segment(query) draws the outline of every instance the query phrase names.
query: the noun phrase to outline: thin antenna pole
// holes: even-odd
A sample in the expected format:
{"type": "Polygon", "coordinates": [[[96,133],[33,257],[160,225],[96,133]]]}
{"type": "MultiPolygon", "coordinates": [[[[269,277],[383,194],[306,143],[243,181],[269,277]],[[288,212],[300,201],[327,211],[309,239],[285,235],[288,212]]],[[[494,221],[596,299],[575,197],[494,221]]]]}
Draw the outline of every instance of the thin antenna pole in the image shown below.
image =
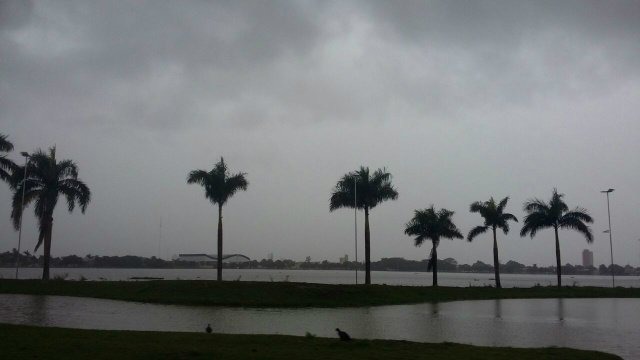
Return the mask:
{"type": "Polygon", "coordinates": [[[161,259],[161,250],[162,232],[162,216],[160,216],[159,231],[158,248],[158,259],[161,259]]]}
{"type": "Polygon", "coordinates": [[[358,257],[357,234],[357,176],[355,176],[354,179],[354,230],[355,252],[355,276],[356,284],[358,284],[358,257]]]}

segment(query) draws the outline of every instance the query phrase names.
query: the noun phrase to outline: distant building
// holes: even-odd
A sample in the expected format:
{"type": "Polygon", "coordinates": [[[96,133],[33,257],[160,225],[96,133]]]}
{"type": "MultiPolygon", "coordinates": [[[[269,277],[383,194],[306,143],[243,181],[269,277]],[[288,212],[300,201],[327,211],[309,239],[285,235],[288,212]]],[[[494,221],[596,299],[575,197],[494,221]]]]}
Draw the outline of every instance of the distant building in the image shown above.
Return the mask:
{"type": "MultiPolygon", "coordinates": [[[[197,263],[200,265],[211,266],[217,264],[217,254],[179,254],[175,259],[176,261],[193,262],[197,263]]],[[[247,262],[251,260],[250,258],[244,255],[240,254],[224,254],[223,257],[223,263],[235,264],[247,262]]]]}
{"type": "Polygon", "coordinates": [[[348,255],[346,254],[345,253],[344,257],[340,257],[339,260],[340,263],[343,264],[347,263],[349,261],[348,259],[348,255]]]}
{"type": "Polygon", "coordinates": [[[584,249],[582,253],[582,265],[585,267],[593,267],[594,262],[593,261],[593,252],[587,249],[584,249]]]}

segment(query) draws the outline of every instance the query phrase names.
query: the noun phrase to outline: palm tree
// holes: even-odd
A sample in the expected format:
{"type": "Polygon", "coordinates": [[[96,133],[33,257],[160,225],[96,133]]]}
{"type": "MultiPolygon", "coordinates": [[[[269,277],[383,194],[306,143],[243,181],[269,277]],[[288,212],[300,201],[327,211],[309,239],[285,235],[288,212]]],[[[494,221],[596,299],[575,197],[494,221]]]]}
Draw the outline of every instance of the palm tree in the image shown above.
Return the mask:
{"type": "MultiPolygon", "coordinates": [[[[0,180],[7,182],[11,181],[13,173],[17,167],[15,163],[11,160],[6,157],[6,154],[2,154],[0,157],[0,180]]],[[[13,144],[7,139],[7,135],[0,133],[0,152],[7,153],[13,150],[13,144]]]]}
{"type": "Polygon", "coordinates": [[[337,183],[331,194],[330,203],[330,212],[340,208],[352,208],[363,209],[365,213],[365,284],[371,284],[370,267],[370,240],[369,211],[382,202],[389,200],[396,200],[398,197],[398,193],[391,184],[392,176],[385,168],[377,170],[371,174],[369,168],[361,166],[359,170],[345,174],[337,183]]]}
{"type": "Polygon", "coordinates": [[[415,210],[414,217],[405,226],[405,234],[411,236],[415,236],[415,246],[421,246],[427,239],[432,241],[432,247],[427,270],[433,270],[433,286],[438,287],[437,274],[437,248],[441,238],[446,238],[450,239],[459,238],[464,238],[452,220],[454,212],[446,209],[435,211],[433,204],[430,208],[419,210],[415,210]]]}
{"type": "MultiPolygon", "coordinates": [[[[49,280],[49,268],[53,221],[53,214],[60,194],[66,198],[69,212],[73,211],[77,202],[83,214],[91,199],[91,193],[87,185],[78,178],[78,167],[73,161],[69,160],[56,161],[56,148],[52,146],[47,153],[39,149],[29,158],[29,169],[26,181],[14,179],[13,209],[11,215],[15,229],[19,228],[22,211],[22,196],[24,187],[24,204],[28,206],[31,202],[35,202],[35,214],[39,221],[39,237],[34,252],[44,243],[44,249],[43,280],[49,280]]],[[[14,177],[22,175],[23,170],[20,166],[14,177]]]]}
{"type": "Polygon", "coordinates": [[[493,231],[493,254],[496,288],[501,288],[500,277],[498,251],[496,231],[498,229],[502,229],[505,235],[510,231],[508,221],[510,220],[518,222],[517,218],[513,215],[509,213],[504,213],[504,209],[510,197],[506,197],[497,204],[496,203],[492,196],[489,201],[481,202],[475,202],[470,205],[470,212],[475,213],[479,213],[484,219],[484,226],[477,226],[470,231],[467,238],[470,243],[474,238],[490,229],[493,231]]]}
{"type": "Polygon", "coordinates": [[[586,239],[588,243],[592,243],[593,239],[591,229],[584,223],[593,223],[592,217],[588,213],[586,209],[578,207],[570,211],[567,205],[562,199],[565,194],[559,194],[555,188],[549,203],[536,199],[528,200],[524,205],[524,211],[528,213],[524,221],[524,225],[519,234],[523,237],[529,234],[532,239],[538,231],[547,228],[553,228],[555,233],[556,257],[557,277],[558,287],[561,287],[561,268],[560,247],[558,233],[558,229],[572,229],[582,234],[586,239]]]}
{"type": "Polygon", "coordinates": [[[217,257],[217,280],[222,281],[223,238],[222,215],[222,206],[239,190],[247,191],[248,183],[246,179],[246,173],[239,173],[230,175],[223,158],[219,162],[214,165],[213,169],[209,171],[201,170],[194,170],[189,173],[187,179],[187,184],[199,184],[205,188],[205,197],[214,204],[218,204],[218,221],[217,246],[218,250],[217,257]]]}

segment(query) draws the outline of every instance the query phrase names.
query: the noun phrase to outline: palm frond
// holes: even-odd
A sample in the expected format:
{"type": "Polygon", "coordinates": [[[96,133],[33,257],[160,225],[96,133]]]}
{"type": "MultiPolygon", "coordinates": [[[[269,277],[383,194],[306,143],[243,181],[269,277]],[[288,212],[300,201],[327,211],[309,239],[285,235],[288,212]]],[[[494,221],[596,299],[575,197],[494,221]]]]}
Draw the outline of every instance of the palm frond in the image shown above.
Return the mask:
{"type": "Polygon", "coordinates": [[[398,197],[398,193],[391,183],[392,176],[384,169],[378,169],[371,174],[368,167],[361,166],[360,169],[343,175],[336,184],[331,194],[329,207],[331,211],[341,208],[353,208],[354,206],[371,209],[383,202],[389,200],[396,200],[398,197]]]}
{"type": "Polygon", "coordinates": [[[586,239],[588,243],[593,243],[593,236],[590,228],[582,221],[576,218],[570,217],[572,218],[566,218],[560,225],[561,228],[570,229],[574,230],[582,234],[586,239]]]}
{"type": "Polygon", "coordinates": [[[66,197],[69,212],[73,211],[77,200],[80,207],[82,214],[86,211],[87,206],[91,200],[91,192],[87,185],[83,182],[79,180],[75,179],[64,179],[59,183],[58,188],[60,192],[66,197]]]}
{"type": "Polygon", "coordinates": [[[78,175],[78,168],[74,161],[68,160],[64,160],[59,162],[58,162],[56,166],[57,170],[57,176],[58,180],[70,178],[77,179],[78,175]]]}
{"type": "Polygon", "coordinates": [[[509,196],[507,196],[500,201],[497,206],[497,211],[498,213],[502,213],[504,210],[509,200],[509,196]]]}
{"type": "Polygon", "coordinates": [[[536,199],[531,199],[524,203],[523,210],[528,213],[537,212],[548,212],[549,210],[549,205],[547,204],[542,200],[535,198],[536,199]]]}
{"type": "Polygon", "coordinates": [[[469,211],[473,213],[480,213],[486,209],[486,206],[484,202],[482,202],[476,201],[470,205],[470,209],[469,211]]]}
{"type": "Polygon", "coordinates": [[[13,151],[14,147],[12,143],[8,140],[8,136],[4,134],[0,133],[0,151],[3,152],[8,152],[13,151]]]}
{"type": "Polygon", "coordinates": [[[330,212],[340,208],[353,208],[356,200],[356,190],[358,193],[358,208],[362,208],[362,204],[364,204],[364,186],[358,186],[361,184],[354,184],[358,182],[362,183],[362,180],[356,172],[345,174],[336,184],[331,194],[330,201],[330,212]]]}
{"type": "Polygon", "coordinates": [[[521,237],[529,235],[532,239],[538,231],[547,228],[553,227],[554,223],[552,221],[553,219],[549,218],[548,214],[539,212],[534,212],[527,215],[524,220],[524,225],[520,233],[521,237]]]}
{"type": "Polygon", "coordinates": [[[586,209],[577,207],[571,211],[565,213],[562,217],[559,222],[561,223],[567,219],[574,219],[588,223],[592,223],[593,221],[592,217],[589,215],[587,210],[586,209]]]}
{"type": "Polygon", "coordinates": [[[43,219],[39,219],[39,226],[38,239],[36,244],[34,248],[34,252],[36,252],[42,244],[44,240],[45,236],[46,229],[46,225],[43,219]]]}
{"type": "Polygon", "coordinates": [[[11,180],[18,167],[12,160],[7,158],[3,155],[0,155],[0,180],[7,182],[11,185],[12,184],[11,180]]]}
{"type": "Polygon", "coordinates": [[[488,226],[476,226],[468,233],[467,240],[470,242],[476,237],[481,234],[485,233],[489,228],[488,226]]]}
{"type": "Polygon", "coordinates": [[[206,185],[208,180],[209,174],[204,170],[193,170],[188,174],[187,179],[187,183],[190,184],[198,184],[204,186],[206,185]]]}
{"type": "Polygon", "coordinates": [[[452,221],[451,217],[454,213],[446,209],[436,211],[433,205],[428,208],[414,211],[414,216],[405,226],[405,235],[414,236],[416,246],[421,245],[426,239],[430,239],[435,243],[439,243],[439,238],[447,238],[451,239],[458,238],[463,238],[463,236],[452,221]]]}
{"type": "Polygon", "coordinates": [[[201,170],[194,170],[189,173],[187,177],[187,183],[201,185],[205,190],[205,197],[215,204],[222,206],[239,190],[246,190],[248,187],[248,182],[246,178],[246,173],[238,173],[230,176],[228,172],[228,168],[223,158],[209,171],[201,170]]]}
{"type": "Polygon", "coordinates": [[[11,217],[14,228],[17,230],[19,229],[21,218],[23,214],[22,204],[22,200],[23,192],[24,190],[24,206],[25,208],[30,204],[35,201],[40,197],[42,193],[42,188],[33,183],[28,181],[25,183],[21,183],[16,186],[13,193],[12,198],[12,208],[11,217]]]}
{"type": "Polygon", "coordinates": [[[510,225],[505,221],[498,226],[496,227],[502,229],[503,232],[506,236],[509,233],[510,229],[510,225]]]}

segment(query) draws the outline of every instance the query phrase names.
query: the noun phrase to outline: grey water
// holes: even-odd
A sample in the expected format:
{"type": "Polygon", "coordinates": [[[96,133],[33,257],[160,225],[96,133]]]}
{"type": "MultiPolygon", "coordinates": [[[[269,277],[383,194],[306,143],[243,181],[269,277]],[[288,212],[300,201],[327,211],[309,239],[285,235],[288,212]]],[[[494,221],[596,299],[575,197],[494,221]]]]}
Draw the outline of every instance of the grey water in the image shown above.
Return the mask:
{"type": "Polygon", "coordinates": [[[262,309],[160,305],[97,299],[54,296],[15,295],[0,294],[0,323],[92,329],[202,332],[208,322],[218,333],[282,334],[303,336],[307,332],[324,337],[334,337],[336,327],[346,330],[355,338],[398,339],[425,342],[441,342],[445,341],[490,346],[536,347],[557,346],[610,352],[628,359],[640,359],[640,299],[537,299],[464,301],[428,304],[348,308],[262,309]]]}
{"type": "MultiPolygon", "coordinates": [[[[88,280],[128,280],[133,277],[147,277],[162,278],[168,280],[180,279],[185,280],[212,280],[216,278],[215,269],[147,269],[73,268],[52,268],[51,276],[60,276],[65,277],[69,280],[77,280],[82,277],[88,280]]],[[[223,280],[256,281],[280,281],[303,282],[333,284],[355,284],[355,272],[340,270],[280,270],[258,269],[225,269],[223,273],[223,280]]],[[[372,283],[377,284],[419,286],[430,286],[432,282],[432,274],[424,272],[373,271],[372,276],[372,283]]],[[[460,287],[477,286],[494,286],[493,274],[483,273],[447,273],[443,272],[438,274],[440,286],[456,286],[460,287]]],[[[556,284],[556,275],[526,274],[501,274],[501,282],[503,287],[530,287],[538,285],[547,286],[556,284]]],[[[611,277],[607,276],[569,275],[563,275],[563,285],[574,286],[595,286],[606,287],[611,286],[611,277]]],[[[617,276],[616,281],[616,286],[629,287],[640,287],[640,276],[617,276]]],[[[19,270],[19,277],[23,279],[40,278],[42,270],[38,268],[24,268],[19,270]]],[[[15,269],[9,268],[0,268],[0,278],[15,278],[15,269]]],[[[364,273],[359,271],[359,283],[364,281],[364,273]]]]}

